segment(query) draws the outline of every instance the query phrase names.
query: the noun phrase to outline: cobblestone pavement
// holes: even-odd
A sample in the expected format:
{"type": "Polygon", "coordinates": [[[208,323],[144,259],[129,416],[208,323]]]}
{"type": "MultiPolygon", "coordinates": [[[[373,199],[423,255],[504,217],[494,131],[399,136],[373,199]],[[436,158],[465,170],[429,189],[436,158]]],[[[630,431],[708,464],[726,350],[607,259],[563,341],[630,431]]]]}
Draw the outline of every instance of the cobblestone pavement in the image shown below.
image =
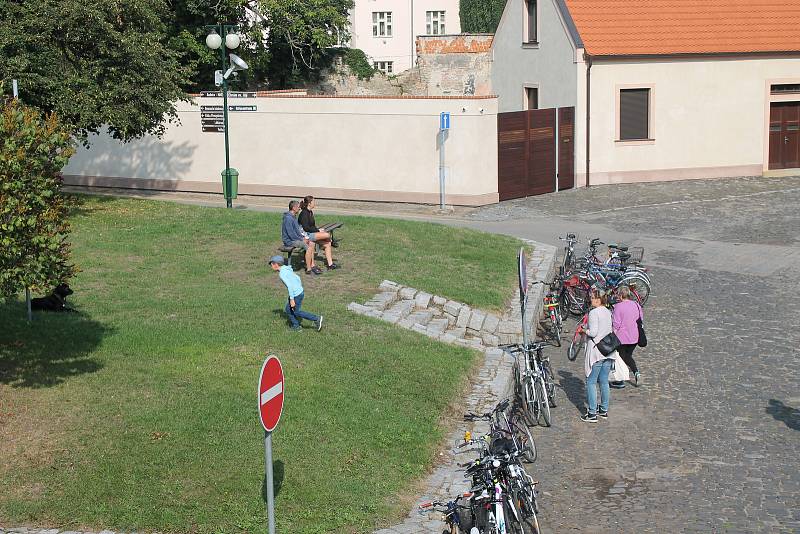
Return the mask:
{"type": "Polygon", "coordinates": [[[800,274],[800,178],[744,179],[596,187],[506,203],[476,212],[470,226],[558,244],[556,236],[572,228],[582,240],[593,236],[646,246],[645,263],[652,265],[654,292],[644,311],[650,345],[634,354],[642,370],[644,385],[612,391],[609,420],[590,425],[578,420],[584,397],[583,361],[568,362],[563,348],[549,351],[561,385],[552,428],[534,429],[541,457],[533,466],[542,491],[542,524],[544,532],[800,532],[800,350],[798,286],[800,274]]]}

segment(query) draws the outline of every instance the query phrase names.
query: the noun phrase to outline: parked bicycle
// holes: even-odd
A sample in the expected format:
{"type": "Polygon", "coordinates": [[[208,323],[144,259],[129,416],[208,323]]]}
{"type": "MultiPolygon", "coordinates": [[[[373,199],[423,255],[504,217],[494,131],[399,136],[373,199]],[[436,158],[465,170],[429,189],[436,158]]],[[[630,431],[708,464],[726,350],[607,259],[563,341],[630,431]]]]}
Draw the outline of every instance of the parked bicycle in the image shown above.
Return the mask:
{"type": "MultiPolygon", "coordinates": [[[[464,421],[475,421],[482,420],[490,422],[489,438],[487,446],[490,451],[497,440],[509,440],[513,446],[512,452],[519,452],[525,462],[531,463],[535,461],[537,457],[536,445],[533,437],[519,412],[514,410],[509,418],[506,412],[511,405],[507,398],[498,403],[492,411],[482,414],[468,413],[464,415],[464,421]]],[[[498,441],[501,445],[505,446],[506,442],[498,441]]]]}
{"type": "Polygon", "coordinates": [[[514,370],[515,384],[515,392],[519,400],[528,423],[532,425],[538,425],[541,419],[545,426],[551,426],[551,415],[550,408],[555,406],[555,383],[551,365],[549,359],[544,354],[543,349],[547,344],[537,341],[527,345],[519,344],[500,346],[515,358],[514,370]]]}

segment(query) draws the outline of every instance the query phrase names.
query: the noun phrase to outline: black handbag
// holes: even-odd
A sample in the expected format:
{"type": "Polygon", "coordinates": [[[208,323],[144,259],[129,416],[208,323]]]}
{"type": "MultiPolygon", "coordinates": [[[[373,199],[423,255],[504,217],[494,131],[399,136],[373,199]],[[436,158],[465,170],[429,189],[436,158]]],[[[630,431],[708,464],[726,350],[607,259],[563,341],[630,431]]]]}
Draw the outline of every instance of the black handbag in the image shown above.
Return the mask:
{"type": "Polygon", "coordinates": [[[648,343],[646,334],[643,326],[643,322],[641,316],[637,321],[638,336],[638,340],[637,345],[642,348],[646,347],[648,343]]]}
{"type": "Polygon", "coordinates": [[[599,341],[595,342],[595,345],[603,356],[609,356],[613,353],[618,350],[621,345],[620,341],[615,333],[611,332],[605,336],[599,341]]]}

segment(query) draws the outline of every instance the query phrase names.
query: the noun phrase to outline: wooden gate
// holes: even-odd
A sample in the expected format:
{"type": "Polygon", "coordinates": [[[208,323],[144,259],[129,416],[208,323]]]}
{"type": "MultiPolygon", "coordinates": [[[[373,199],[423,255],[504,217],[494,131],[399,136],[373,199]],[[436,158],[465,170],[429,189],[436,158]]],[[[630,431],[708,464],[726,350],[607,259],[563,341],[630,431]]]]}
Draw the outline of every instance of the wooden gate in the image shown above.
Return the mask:
{"type": "Polygon", "coordinates": [[[556,191],[556,182],[558,177],[558,190],[574,187],[574,108],[551,108],[498,114],[498,184],[499,200],[504,200],[548,193],[556,191]]]}

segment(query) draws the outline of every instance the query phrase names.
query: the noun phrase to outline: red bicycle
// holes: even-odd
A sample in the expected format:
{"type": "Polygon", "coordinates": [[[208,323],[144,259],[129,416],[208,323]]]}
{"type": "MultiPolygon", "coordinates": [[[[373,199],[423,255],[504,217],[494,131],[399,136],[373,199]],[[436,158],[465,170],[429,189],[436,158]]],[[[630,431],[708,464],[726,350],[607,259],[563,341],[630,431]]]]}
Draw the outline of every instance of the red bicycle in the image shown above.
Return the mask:
{"type": "Polygon", "coordinates": [[[575,361],[580,353],[585,349],[586,343],[586,330],[588,323],[588,313],[583,315],[582,319],[579,322],[575,329],[572,340],[567,350],[567,356],[570,361],[575,361]]]}

